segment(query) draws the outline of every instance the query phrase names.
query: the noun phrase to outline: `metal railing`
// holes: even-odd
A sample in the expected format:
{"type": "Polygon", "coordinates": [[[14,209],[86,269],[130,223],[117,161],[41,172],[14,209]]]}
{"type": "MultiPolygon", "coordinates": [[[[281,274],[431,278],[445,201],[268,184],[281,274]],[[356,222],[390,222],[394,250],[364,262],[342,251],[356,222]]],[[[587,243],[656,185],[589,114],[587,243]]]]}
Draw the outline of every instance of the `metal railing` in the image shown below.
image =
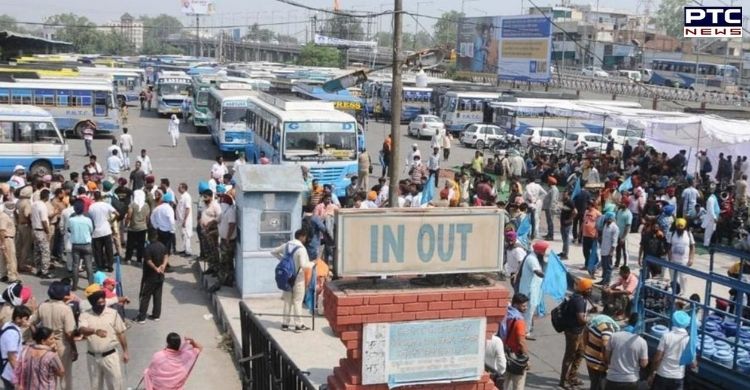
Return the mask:
{"type": "Polygon", "coordinates": [[[240,301],[240,308],[242,356],[239,362],[242,376],[243,390],[317,390],[314,384],[307,378],[308,372],[300,370],[270,335],[244,301],[240,301]]]}

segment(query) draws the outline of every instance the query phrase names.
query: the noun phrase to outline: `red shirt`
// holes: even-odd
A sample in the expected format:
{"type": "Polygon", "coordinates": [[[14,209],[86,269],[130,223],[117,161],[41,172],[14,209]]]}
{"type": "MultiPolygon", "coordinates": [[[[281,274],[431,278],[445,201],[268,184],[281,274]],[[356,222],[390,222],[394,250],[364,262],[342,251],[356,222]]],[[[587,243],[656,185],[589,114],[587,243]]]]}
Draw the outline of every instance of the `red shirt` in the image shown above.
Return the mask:
{"type": "Polygon", "coordinates": [[[526,337],[526,330],[525,321],[522,319],[515,319],[517,320],[512,320],[511,329],[508,330],[508,333],[504,342],[507,347],[514,353],[521,353],[521,345],[520,341],[526,337]]]}

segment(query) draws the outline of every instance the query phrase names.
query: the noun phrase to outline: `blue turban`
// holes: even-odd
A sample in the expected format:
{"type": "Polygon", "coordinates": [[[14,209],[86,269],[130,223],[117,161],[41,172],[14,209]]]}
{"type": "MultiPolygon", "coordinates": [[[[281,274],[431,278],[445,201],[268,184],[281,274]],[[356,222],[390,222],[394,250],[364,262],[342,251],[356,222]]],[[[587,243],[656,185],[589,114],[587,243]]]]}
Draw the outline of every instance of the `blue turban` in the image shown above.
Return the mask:
{"type": "Polygon", "coordinates": [[[60,281],[55,281],[50,284],[48,290],[48,295],[50,299],[57,300],[63,300],[66,296],[70,294],[71,288],[69,284],[64,283],[60,281]]]}
{"type": "Polygon", "coordinates": [[[174,201],[174,195],[170,192],[166,192],[168,193],[164,194],[163,199],[162,197],[163,202],[168,203],[170,203],[174,201]]]}
{"type": "Polygon", "coordinates": [[[198,193],[201,194],[206,190],[210,190],[210,186],[208,182],[206,181],[200,181],[198,185],[198,193]]]}
{"type": "Polygon", "coordinates": [[[670,216],[674,214],[675,210],[675,206],[669,204],[665,206],[664,206],[663,210],[664,214],[670,216]]]}
{"type": "Polygon", "coordinates": [[[614,220],[615,218],[615,213],[611,211],[607,211],[603,216],[604,221],[614,220]]]}
{"type": "Polygon", "coordinates": [[[107,276],[104,272],[100,271],[98,271],[94,273],[93,277],[94,283],[100,285],[100,286],[103,285],[104,281],[107,277],[107,276]]]}
{"type": "Polygon", "coordinates": [[[218,184],[216,188],[216,193],[218,194],[222,194],[226,192],[226,186],[223,184],[218,184]]]}
{"type": "Polygon", "coordinates": [[[681,310],[677,310],[679,311],[674,312],[672,316],[672,325],[679,328],[687,328],[690,324],[691,317],[685,312],[681,310]]]}
{"type": "Polygon", "coordinates": [[[616,208],[616,205],[613,203],[607,202],[609,203],[606,203],[603,209],[603,213],[605,214],[609,212],[615,212],[616,208]]]}

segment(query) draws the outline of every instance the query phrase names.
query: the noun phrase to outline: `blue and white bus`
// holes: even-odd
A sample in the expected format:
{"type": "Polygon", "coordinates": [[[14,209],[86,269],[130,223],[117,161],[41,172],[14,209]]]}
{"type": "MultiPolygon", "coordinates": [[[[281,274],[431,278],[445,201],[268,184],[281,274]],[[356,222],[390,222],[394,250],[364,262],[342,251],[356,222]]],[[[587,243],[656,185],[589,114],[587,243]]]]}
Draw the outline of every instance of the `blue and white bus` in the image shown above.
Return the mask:
{"type": "Polygon", "coordinates": [[[111,83],[103,81],[69,81],[45,80],[37,80],[0,82],[0,105],[16,104],[21,105],[35,105],[43,108],[51,114],[60,130],[64,132],[72,132],[78,136],[82,136],[85,122],[89,120],[96,124],[96,131],[100,134],[110,134],[120,130],[119,111],[115,104],[114,88],[111,83]]]}
{"type": "Polygon", "coordinates": [[[213,141],[222,153],[241,151],[245,150],[245,145],[254,141],[252,134],[248,127],[247,118],[249,105],[248,100],[253,94],[251,85],[246,84],[224,82],[211,87],[207,94],[207,105],[206,122],[213,141]]]}
{"type": "Polygon", "coordinates": [[[0,176],[7,177],[12,175],[15,165],[22,165],[33,176],[42,176],[64,169],[68,169],[68,147],[56,125],[53,117],[48,112],[41,108],[29,105],[0,105],[0,176]]]}
{"type": "MultiPolygon", "coordinates": [[[[301,100],[289,100],[257,91],[257,95],[249,99],[249,113],[248,122],[255,136],[255,144],[257,152],[263,151],[273,163],[288,164],[296,164],[308,166],[313,177],[323,184],[331,184],[338,196],[344,197],[346,187],[357,173],[357,124],[354,117],[344,112],[335,109],[332,102],[301,100]]],[[[246,157],[251,160],[251,156],[246,157]]]]}
{"type": "MultiPolygon", "coordinates": [[[[404,86],[402,90],[402,101],[401,122],[409,122],[419,115],[429,113],[431,106],[431,102],[432,88],[425,88],[409,86],[404,86]]],[[[391,117],[391,96],[392,84],[388,83],[382,86],[379,91],[379,101],[381,102],[384,115],[389,118],[391,117]]]]}
{"type": "Polygon", "coordinates": [[[160,115],[177,114],[181,113],[181,106],[184,100],[190,98],[192,87],[192,78],[182,71],[163,71],[157,74],[156,87],[157,110],[160,115]]]}
{"type": "Polygon", "coordinates": [[[85,77],[112,76],[116,89],[116,96],[118,101],[131,102],[139,101],[139,95],[144,86],[145,80],[145,70],[132,68],[114,68],[92,67],[78,67],[79,76],[85,77]]]}
{"type": "Polygon", "coordinates": [[[642,70],[642,81],[654,85],[692,89],[700,92],[707,91],[728,92],[728,88],[737,86],[739,81],[739,71],[735,66],[711,63],[700,63],[688,61],[659,59],[654,59],[651,64],[651,68],[642,70]]]}
{"type": "Polygon", "coordinates": [[[493,102],[501,100],[504,95],[500,92],[475,92],[471,91],[465,92],[460,92],[448,91],[443,98],[443,105],[440,111],[442,120],[448,130],[453,133],[458,133],[462,131],[471,124],[483,122],[483,107],[485,102],[493,102]]]}

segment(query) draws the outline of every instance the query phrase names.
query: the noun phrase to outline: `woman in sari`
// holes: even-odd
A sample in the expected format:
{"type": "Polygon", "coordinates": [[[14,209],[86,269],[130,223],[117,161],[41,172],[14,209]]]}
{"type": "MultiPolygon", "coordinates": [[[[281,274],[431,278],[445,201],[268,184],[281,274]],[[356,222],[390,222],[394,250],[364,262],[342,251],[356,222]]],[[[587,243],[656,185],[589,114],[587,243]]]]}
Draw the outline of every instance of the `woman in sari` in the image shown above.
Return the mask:
{"type": "Polygon", "coordinates": [[[185,337],[184,340],[176,333],[172,332],[167,335],[167,347],[153,355],[152,359],[148,367],[144,373],[144,379],[146,390],[182,390],[203,347],[193,339],[185,337]]]}

